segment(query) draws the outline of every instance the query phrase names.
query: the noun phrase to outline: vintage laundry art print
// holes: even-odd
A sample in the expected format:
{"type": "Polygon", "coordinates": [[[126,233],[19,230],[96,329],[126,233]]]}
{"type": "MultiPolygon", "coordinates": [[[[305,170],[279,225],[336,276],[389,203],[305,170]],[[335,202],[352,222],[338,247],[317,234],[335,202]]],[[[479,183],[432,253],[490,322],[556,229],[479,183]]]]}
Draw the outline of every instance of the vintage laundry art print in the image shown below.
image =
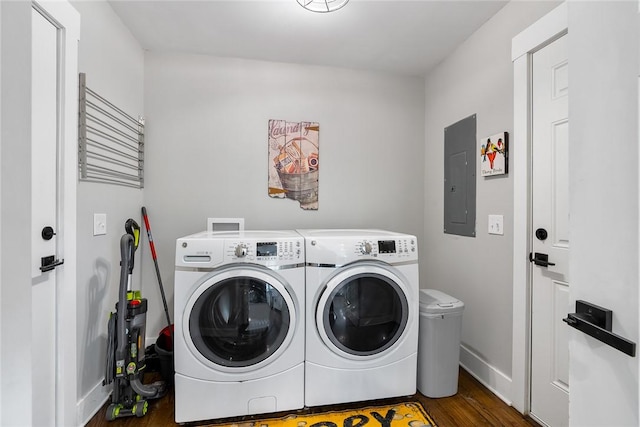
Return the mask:
{"type": "Polygon", "coordinates": [[[487,176],[500,175],[508,173],[508,131],[479,139],[481,176],[487,176]]]}
{"type": "Polygon", "coordinates": [[[315,122],[290,122],[283,120],[269,120],[268,127],[268,193],[271,198],[286,198],[298,201],[302,209],[309,210],[318,210],[319,141],[319,124],[315,122]]]}

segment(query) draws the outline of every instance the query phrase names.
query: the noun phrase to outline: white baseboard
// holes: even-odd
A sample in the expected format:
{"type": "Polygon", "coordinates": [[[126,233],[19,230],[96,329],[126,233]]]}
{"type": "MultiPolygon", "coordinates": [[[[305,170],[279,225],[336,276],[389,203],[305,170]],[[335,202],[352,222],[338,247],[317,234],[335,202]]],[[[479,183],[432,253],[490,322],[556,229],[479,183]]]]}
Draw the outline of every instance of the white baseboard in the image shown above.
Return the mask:
{"type": "Polygon", "coordinates": [[[489,390],[510,406],[512,406],[511,399],[507,396],[510,396],[512,380],[506,375],[494,367],[484,360],[478,355],[463,345],[461,345],[460,352],[460,365],[489,390]]]}
{"type": "Polygon", "coordinates": [[[83,398],[77,403],[77,425],[86,425],[91,419],[102,407],[109,397],[111,390],[111,386],[103,386],[101,382],[94,386],[92,390],[83,398]]]}

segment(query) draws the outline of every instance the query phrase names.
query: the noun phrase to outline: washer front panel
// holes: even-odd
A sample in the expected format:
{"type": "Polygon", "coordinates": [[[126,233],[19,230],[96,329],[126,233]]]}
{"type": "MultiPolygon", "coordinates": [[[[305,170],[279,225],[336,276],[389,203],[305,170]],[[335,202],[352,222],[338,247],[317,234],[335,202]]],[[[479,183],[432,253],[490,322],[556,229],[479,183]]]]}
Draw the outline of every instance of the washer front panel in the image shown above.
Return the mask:
{"type": "Polygon", "coordinates": [[[407,299],[408,287],[405,279],[383,264],[374,262],[361,262],[339,269],[337,273],[329,278],[323,288],[316,307],[316,328],[325,345],[334,352],[349,359],[369,359],[378,357],[392,350],[394,344],[404,335],[409,317],[409,307],[407,299]]]}
{"type": "Polygon", "coordinates": [[[220,371],[231,372],[243,372],[256,369],[272,362],[284,352],[292,339],[297,321],[297,308],[287,289],[288,285],[283,279],[267,269],[248,265],[228,267],[205,276],[189,299],[183,313],[183,334],[189,350],[204,364],[220,371]]]}

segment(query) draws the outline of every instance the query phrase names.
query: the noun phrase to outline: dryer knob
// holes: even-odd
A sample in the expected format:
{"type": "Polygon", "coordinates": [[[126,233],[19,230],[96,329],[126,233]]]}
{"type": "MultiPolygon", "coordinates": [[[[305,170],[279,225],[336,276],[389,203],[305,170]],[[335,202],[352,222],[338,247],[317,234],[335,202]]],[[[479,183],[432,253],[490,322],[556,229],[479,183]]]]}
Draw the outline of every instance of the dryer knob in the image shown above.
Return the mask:
{"type": "Polygon", "coordinates": [[[247,250],[246,246],[242,245],[238,245],[235,249],[235,253],[236,257],[241,258],[246,256],[247,254],[247,250]]]}
{"type": "Polygon", "coordinates": [[[361,246],[361,252],[366,255],[371,253],[372,249],[372,247],[371,243],[367,242],[364,242],[361,246]]]}

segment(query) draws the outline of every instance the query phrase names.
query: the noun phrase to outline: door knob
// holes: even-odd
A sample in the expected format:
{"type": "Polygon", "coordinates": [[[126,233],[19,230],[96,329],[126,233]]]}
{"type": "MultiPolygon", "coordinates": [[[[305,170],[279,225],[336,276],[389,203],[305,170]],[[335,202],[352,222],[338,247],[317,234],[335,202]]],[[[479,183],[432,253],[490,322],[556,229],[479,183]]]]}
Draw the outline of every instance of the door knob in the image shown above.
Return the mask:
{"type": "Polygon", "coordinates": [[[543,228],[538,228],[535,232],[535,237],[542,241],[546,240],[548,236],[548,232],[543,228]]]}
{"type": "Polygon", "coordinates": [[[42,229],[41,234],[41,235],[43,239],[48,241],[49,240],[56,234],[51,226],[46,226],[42,229]]]}
{"type": "Polygon", "coordinates": [[[534,263],[536,265],[546,267],[551,266],[555,266],[556,264],[548,261],[548,254],[538,253],[530,253],[529,256],[529,261],[534,263]]]}

